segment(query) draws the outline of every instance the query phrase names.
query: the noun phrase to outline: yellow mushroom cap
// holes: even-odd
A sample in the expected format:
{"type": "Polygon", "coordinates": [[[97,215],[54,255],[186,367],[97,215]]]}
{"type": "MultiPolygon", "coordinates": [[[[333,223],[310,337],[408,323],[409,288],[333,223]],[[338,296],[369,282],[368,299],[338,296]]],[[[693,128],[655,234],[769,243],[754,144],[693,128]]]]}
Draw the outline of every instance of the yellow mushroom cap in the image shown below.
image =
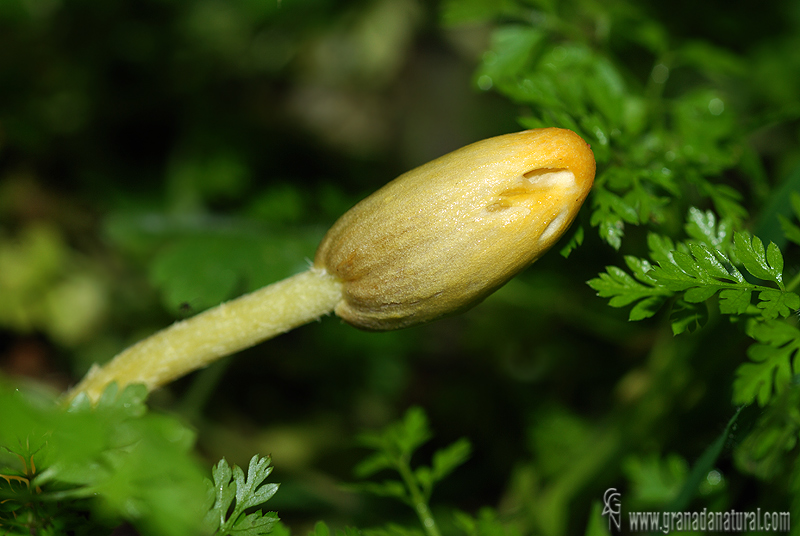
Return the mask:
{"type": "Polygon", "coordinates": [[[570,226],[593,184],[596,163],[587,143],[570,129],[546,128],[503,135],[473,143],[405,173],[354,206],[331,227],[318,248],[314,264],[340,279],[344,294],[334,312],[353,326],[373,330],[397,329],[421,323],[473,306],[546,252],[570,226]]]}

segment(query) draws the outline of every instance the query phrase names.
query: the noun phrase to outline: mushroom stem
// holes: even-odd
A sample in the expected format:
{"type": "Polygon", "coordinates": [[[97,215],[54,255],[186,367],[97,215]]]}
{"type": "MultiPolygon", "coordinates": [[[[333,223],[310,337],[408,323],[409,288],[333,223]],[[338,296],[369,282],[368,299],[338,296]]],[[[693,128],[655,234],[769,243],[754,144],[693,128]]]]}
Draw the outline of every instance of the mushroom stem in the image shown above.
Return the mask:
{"type": "Polygon", "coordinates": [[[218,359],[271,338],[330,313],[342,298],[341,282],[324,269],[312,268],[307,271],[280,281],[208,310],[194,317],[178,322],[127,348],[102,367],[93,366],[82,381],[67,394],[69,400],[83,392],[95,402],[110,383],[115,382],[121,387],[134,383],[142,383],[151,391],[181,376],[205,366],[218,359]]]}
{"type": "Polygon", "coordinates": [[[392,330],[420,324],[472,307],[550,249],[571,224],[591,188],[595,174],[595,161],[589,146],[575,132],[557,128],[546,128],[503,135],[473,143],[403,174],[353,207],[331,227],[316,251],[314,268],[175,324],[122,352],[105,366],[92,368],[83,381],[68,394],[68,400],[81,393],[96,401],[109,383],[141,383],[151,390],[218,359],[306,323],[332,311],[348,323],[366,330],[392,330]]]}

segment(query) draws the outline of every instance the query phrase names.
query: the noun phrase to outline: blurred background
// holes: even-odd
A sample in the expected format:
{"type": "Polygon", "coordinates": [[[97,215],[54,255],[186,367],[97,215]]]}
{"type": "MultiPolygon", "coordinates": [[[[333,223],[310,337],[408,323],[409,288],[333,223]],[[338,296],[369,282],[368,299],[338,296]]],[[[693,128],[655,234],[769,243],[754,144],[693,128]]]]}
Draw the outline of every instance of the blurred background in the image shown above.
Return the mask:
{"type": "MultiPolygon", "coordinates": [[[[0,0],[0,368],[3,374],[61,391],[76,382],[93,362],[103,362],[128,345],[170,323],[306,268],[326,228],[354,203],[404,171],[478,139],[521,129],[515,118],[527,110],[492,91],[491,82],[476,75],[496,21],[445,25],[440,4],[426,0],[124,0],[0,0]]],[[[627,312],[609,308],[584,282],[618,259],[587,225],[587,242],[565,260],[556,250],[469,313],[421,327],[387,333],[362,333],[332,317],[296,330],[183,379],[151,396],[152,406],[180,414],[198,430],[197,450],[210,465],[221,457],[244,466],[253,454],[272,454],[281,490],[270,503],[288,525],[303,532],[317,520],[363,526],[414,515],[391,503],[346,492],[338,484],[353,480],[352,468],[363,454],[353,439],[360,430],[385,425],[414,404],[427,410],[436,434],[431,450],[465,435],[474,443],[473,460],[442,484],[433,501],[472,511],[488,504],[523,516],[527,530],[560,527],[582,531],[592,502],[621,479],[645,485],[642,502],[662,500],[677,489],[691,464],[718,435],[731,415],[730,381],[746,347],[744,337],[712,321],[706,334],[675,337],[662,320],[627,323],[627,312]]],[[[764,55],[788,39],[797,21],[781,17],[790,2],[759,5],[760,16],[752,16],[750,3],[652,3],[643,7],[676,39],[701,37],[738,54],[764,55]]],[[[704,489],[709,501],[728,506],[752,499],[761,485],[748,476],[728,482],[729,459],[704,489]]],[[[614,14],[589,1],[564,4],[564,19],[591,21],[570,31],[589,32],[614,14]]],[[[796,164],[796,122],[790,134],[762,146],[765,155],[791,154],[768,162],[777,175],[796,164]]],[[[795,81],[764,85],[761,102],[788,102],[797,86],[795,81]]],[[[647,80],[651,58],[628,54],[631,77],[647,80]]],[[[631,243],[643,243],[644,231],[630,229],[631,243]]]]}

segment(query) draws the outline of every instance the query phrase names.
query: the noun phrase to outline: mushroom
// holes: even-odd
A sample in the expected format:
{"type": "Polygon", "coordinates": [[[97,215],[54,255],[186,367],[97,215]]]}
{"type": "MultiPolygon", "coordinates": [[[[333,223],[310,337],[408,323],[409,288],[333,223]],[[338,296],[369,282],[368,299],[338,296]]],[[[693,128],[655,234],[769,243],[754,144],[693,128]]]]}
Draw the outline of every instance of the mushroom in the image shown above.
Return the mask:
{"type": "Polygon", "coordinates": [[[570,226],[591,188],[595,172],[595,160],[587,143],[569,129],[545,128],[497,136],[468,145],[407,172],[355,205],[330,228],[319,246],[311,269],[183,320],[131,346],[102,367],[94,366],[68,395],[68,399],[82,393],[96,401],[108,384],[144,383],[150,391],[222,357],[251,346],[332,312],[359,329],[388,330],[412,326],[471,308],[545,253],[570,226]]]}

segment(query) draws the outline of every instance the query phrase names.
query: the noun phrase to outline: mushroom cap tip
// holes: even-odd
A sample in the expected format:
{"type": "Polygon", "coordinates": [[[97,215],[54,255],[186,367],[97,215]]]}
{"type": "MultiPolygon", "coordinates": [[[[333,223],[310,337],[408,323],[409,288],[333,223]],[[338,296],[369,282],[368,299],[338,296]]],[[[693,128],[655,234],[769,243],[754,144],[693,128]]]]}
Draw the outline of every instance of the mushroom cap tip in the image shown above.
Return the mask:
{"type": "Polygon", "coordinates": [[[465,146],[402,175],[357,204],[332,226],[318,248],[315,263],[343,281],[343,298],[335,312],[351,324],[368,329],[393,329],[420,323],[473,306],[543,254],[570,226],[593,184],[596,163],[589,145],[573,131],[559,128],[544,128],[502,135],[465,146]]]}

